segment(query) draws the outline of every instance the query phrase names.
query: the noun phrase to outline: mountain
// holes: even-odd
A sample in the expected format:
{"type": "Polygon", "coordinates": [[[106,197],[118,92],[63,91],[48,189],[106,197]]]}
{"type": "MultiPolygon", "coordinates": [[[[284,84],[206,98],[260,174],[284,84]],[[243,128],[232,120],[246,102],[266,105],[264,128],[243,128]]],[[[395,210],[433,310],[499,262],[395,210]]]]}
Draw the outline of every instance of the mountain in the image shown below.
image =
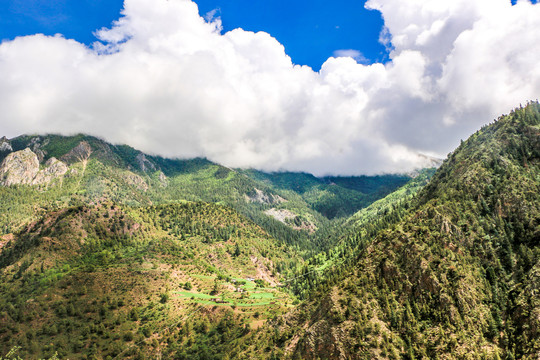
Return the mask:
{"type": "Polygon", "coordinates": [[[538,359],[540,353],[540,104],[531,102],[479,130],[452,152],[439,168],[417,171],[414,176],[344,177],[317,178],[305,173],[271,173],[226,168],[204,159],[174,160],[147,155],[126,146],[116,146],[92,137],[27,136],[0,140],[1,223],[4,229],[0,244],[0,323],[0,354],[15,348],[25,358],[51,357],[56,352],[60,358],[299,359],[538,359]]]}
{"type": "Polygon", "coordinates": [[[18,345],[23,347],[21,354],[26,358],[49,357],[56,352],[62,358],[78,359],[90,357],[104,358],[122,355],[155,357],[159,351],[168,357],[202,353],[198,346],[207,346],[209,351],[221,353],[228,342],[226,337],[215,339],[207,333],[216,325],[231,327],[231,339],[260,326],[272,315],[284,312],[294,299],[279,287],[280,277],[279,269],[301,261],[295,252],[274,239],[252,222],[227,207],[205,203],[189,203],[132,208],[109,203],[71,207],[49,212],[39,220],[28,225],[15,235],[5,237],[0,257],[0,276],[3,280],[0,286],[0,345],[3,350],[18,345]],[[175,336],[175,347],[168,346],[171,336],[175,336]],[[192,322],[186,321],[195,311],[198,315],[192,322]]]}
{"type": "Polygon", "coordinates": [[[407,175],[390,175],[343,177],[329,177],[318,178],[310,174],[285,172],[275,173],[266,173],[254,170],[245,170],[245,174],[253,179],[261,181],[277,190],[289,193],[296,193],[313,209],[330,219],[338,217],[347,217],[360,209],[364,208],[376,200],[385,196],[410,181],[411,177],[407,175]]]}
{"type": "Polygon", "coordinates": [[[295,173],[281,173],[267,174],[257,171],[229,169],[204,159],[179,160],[147,155],[126,145],[113,145],[91,136],[79,135],[67,137],[55,135],[33,135],[1,140],[0,155],[0,215],[0,229],[5,233],[13,232],[29,221],[37,219],[44,208],[61,208],[77,202],[90,203],[107,200],[132,206],[172,203],[182,201],[202,201],[222,204],[232,207],[264,228],[275,237],[308,253],[314,252],[317,241],[314,235],[318,228],[326,227],[333,218],[345,216],[366,206],[396,189],[411,179],[407,176],[391,176],[336,178],[319,179],[307,174],[295,173]],[[290,183],[302,184],[302,189],[294,189],[290,186],[283,186],[282,178],[287,178],[290,183]]]}
{"type": "Polygon", "coordinates": [[[32,135],[0,140],[0,323],[0,355],[21,346],[18,354],[26,358],[52,357],[55,352],[62,358],[141,358],[150,357],[220,359],[224,356],[254,358],[249,347],[268,321],[285,313],[307,295],[308,288],[301,291],[288,280],[301,272],[307,259],[334,245],[348,214],[368,205],[411,179],[407,176],[352,177],[319,179],[307,174],[273,173],[230,169],[203,159],[177,160],[148,155],[127,146],[109,144],[91,136],[32,135]],[[338,217],[333,209],[337,207],[344,209],[338,217]],[[302,188],[295,188],[290,184],[301,184],[302,188]]]}
{"type": "Polygon", "coordinates": [[[307,302],[273,323],[272,331],[261,337],[276,347],[275,358],[336,359],[423,359],[538,359],[540,353],[540,197],[540,104],[532,103],[524,108],[520,108],[484,127],[459,146],[444,162],[427,185],[370,239],[358,234],[356,250],[348,256],[354,258],[341,268],[337,276],[329,276],[307,302]]]}
{"type": "Polygon", "coordinates": [[[25,358],[52,357],[56,352],[60,358],[301,359],[537,359],[540,355],[540,113],[540,104],[531,102],[479,130],[452,152],[439,168],[418,171],[413,178],[382,176],[375,178],[315,178],[308,174],[276,173],[229,169],[203,159],[173,160],[147,155],[126,146],[115,146],[91,137],[26,136],[0,140],[0,203],[3,232],[0,242],[0,323],[0,352],[17,351],[25,358]],[[334,215],[335,207],[351,216],[334,215]]]}

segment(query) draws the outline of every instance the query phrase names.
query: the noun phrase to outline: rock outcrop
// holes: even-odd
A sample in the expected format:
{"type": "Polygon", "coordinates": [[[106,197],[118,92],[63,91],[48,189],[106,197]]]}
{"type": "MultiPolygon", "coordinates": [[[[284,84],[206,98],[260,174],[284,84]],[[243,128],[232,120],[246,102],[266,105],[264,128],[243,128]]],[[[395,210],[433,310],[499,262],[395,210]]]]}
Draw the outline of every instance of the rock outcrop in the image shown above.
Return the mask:
{"type": "Polygon", "coordinates": [[[272,208],[263,212],[267,215],[270,216],[279,221],[291,227],[296,230],[305,230],[312,233],[317,229],[315,225],[310,221],[303,219],[292,211],[285,209],[281,209],[272,208]]]}
{"type": "Polygon", "coordinates": [[[91,145],[86,141],[81,141],[78,145],[66,154],[60,158],[68,164],[85,161],[89,158],[93,151],[91,145]]]}
{"type": "Polygon", "coordinates": [[[26,149],[8,154],[0,166],[0,184],[6,186],[18,184],[31,184],[39,171],[39,161],[37,155],[28,148],[26,149]]]}
{"type": "Polygon", "coordinates": [[[0,185],[4,186],[19,185],[43,185],[48,184],[55,179],[62,178],[68,170],[67,164],[54,158],[48,160],[44,169],[40,170],[40,165],[38,155],[28,148],[8,154],[0,166],[0,185]]]}
{"type": "Polygon", "coordinates": [[[143,153],[141,153],[137,155],[136,160],[138,164],[141,171],[145,172],[149,170],[151,171],[155,171],[156,169],[155,165],[149,160],[146,157],[143,153]]]}
{"type": "Polygon", "coordinates": [[[268,194],[264,193],[261,189],[254,188],[252,194],[246,194],[245,196],[246,202],[259,203],[264,204],[268,204],[272,205],[274,204],[278,204],[288,201],[278,195],[268,194]]]}
{"type": "Polygon", "coordinates": [[[13,151],[13,149],[8,139],[4,136],[5,137],[0,138],[0,152],[9,152],[13,151]]]}
{"type": "Polygon", "coordinates": [[[128,184],[137,188],[138,189],[146,192],[147,191],[149,187],[142,177],[131,172],[126,172],[123,176],[123,177],[127,184],[128,184]]]}
{"type": "Polygon", "coordinates": [[[33,185],[38,185],[49,184],[52,180],[63,177],[67,173],[68,169],[67,165],[61,161],[53,157],[49,159],[46,163],[46,167],[42,170],[38,172],[38,173],[32,182],[33,185]]]}
{"type": "Polygon", "coordinates": [[[166,175],[161,171],[159,171],[159,175],[158,178],[161,186],[165,188],[168,186],[168,179],[166,175]]]}

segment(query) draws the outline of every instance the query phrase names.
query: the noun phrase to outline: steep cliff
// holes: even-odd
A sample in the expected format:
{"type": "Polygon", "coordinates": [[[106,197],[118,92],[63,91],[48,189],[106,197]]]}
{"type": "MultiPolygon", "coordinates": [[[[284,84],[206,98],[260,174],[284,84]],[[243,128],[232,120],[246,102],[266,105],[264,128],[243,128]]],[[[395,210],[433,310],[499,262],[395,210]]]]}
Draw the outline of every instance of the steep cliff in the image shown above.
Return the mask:
{"type": "Polygon", "coordinates": [[[28,148],[10,153],[6,157],[0,166],[0,185],[6,186],[19,185],[43,185],[51,183],[55,179],[62,178],[68,170],[67,165],[53,157],[46,161],[44,168],[40,170],[40,163],[37,154],[28,148]]]}
{"type": "Polygon", "coordinates": [[[31,184],[39,171],[39,161],[37,155],[28,148],[26,149],[8,154],[0,166],[0,184],[7,186],[21,184],[31,184]]]}

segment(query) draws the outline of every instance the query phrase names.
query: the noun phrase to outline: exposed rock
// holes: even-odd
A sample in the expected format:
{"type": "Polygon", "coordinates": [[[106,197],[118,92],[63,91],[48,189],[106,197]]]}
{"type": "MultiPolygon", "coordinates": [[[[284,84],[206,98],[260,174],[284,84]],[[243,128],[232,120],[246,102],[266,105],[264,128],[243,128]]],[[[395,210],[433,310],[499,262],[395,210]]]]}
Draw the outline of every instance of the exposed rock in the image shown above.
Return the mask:
{"type": "Polygon", "coordinates": [[[149,170],[151,171],[155,171],[156,169],[155,165],[149,160],[146,157],[143,153],[140,153],[136,158],[138,164],[141,171],[145,172],[149,170]]]}
{"type": "Polygon", "coordinates": [[[26,149],[8,154],[0,166],[0,185],[7,186],[18,184],[31,184],[39,171],[39,161],[37,155],[28,148],[26,149]]]}
{"type": "Polygon", "coordinates": [[[78,145],[62,157],[61,159],[69,164],[85,161],[89,158],[93,151],[91,145],[86,141],[81,141],[78,145]]]}
{"type": "Polygon", "coordinates": [[[49,159],[46,163],[46,168],[38,172],[38,173],[32,182],[33,185],[38,185],[49,184],[52,180],[63,177],[68,171],[68,166],[63,162],[53,157],[49,159]]]}
{"type": "Polygon", "coordinates": [[[162,187],[167,187],[168,185],[168,179],[164,173],[160,171],[159,174],[158,178],[162,187]]]}
{"type": "Polygon", "coordinates": [[[35,151],[41,147],[41,140],[39,136],[35,136],[37,137],[33,137],[28,144],[28,147],[35,151]]]}
{"type": "Polygon", "coordinates": [[[145,191],[147,191],[149,187],[142,177],[131,172],[126,172],[123,177],[128,184],[135,187],[140,190],[145,191]]]}
{"type": "Polygon", "coordinates": [[[289,210],[283,209],[277,209],[273,208],[265,211],[264,213],[272,217],[281,222],[286,223],[287,218],[292,220],[292,219],[296,218],[296,214],[295,214],[289,210]]]}
{"type": "Polygon", "coordinates": [[[66,164],[54,158],[48,160],[44,169],[41,171],[37,154],[28,148],[23,150],[11,153],[6,157],[0,166],[0,185],[6,186],[27,184],[30,185],[40,185],[49,184],[52,180],[63,177],[68,170],[68,168],[66,164]]]}
{"type": "Polygon", "coordinates": [[[297,215],[291,211],[286,209],[280,209],[272,208],[265,211],[264,213],[289,226],[296,230],[305,230],[311,233],[316,230],[316,226],[312,222],[305,220],[303,220],[297,215]]]}
{"type": "Polygon", "coordinates": [[[46,155],[46,152],[42,151],[44,150],[38,149],[34,151],[37,156],[40,163],[42,163],[46,155]]]}
{"type": "Polygon", "coordinates": [[[42,144],[41,140],[42,140],[40,136],[35,136],[37,137],[32,138],[27,147],[29,147],[37,156],[40,163],[43,161],[46,156],[47,152],[41,149],[48,144],[50,140],[46,138],[43,142],[42,144]]]}
{"type": "Polygon", "coordinates": [[[12,152],[13,150],[13,149],[8,139],[4,136],[5,137],[0,138],[0,152],[12,152]]]}
{"type": "Polygon", "coordinates": [[[252,194],[246,194],[245,196],[246,202],[255,202],[263,204],[270,204],[270,205],[282,203],[288,201],[278,195],[268,194],[264,193],[261,189],[254,188],[254,193],[252,194]]]}

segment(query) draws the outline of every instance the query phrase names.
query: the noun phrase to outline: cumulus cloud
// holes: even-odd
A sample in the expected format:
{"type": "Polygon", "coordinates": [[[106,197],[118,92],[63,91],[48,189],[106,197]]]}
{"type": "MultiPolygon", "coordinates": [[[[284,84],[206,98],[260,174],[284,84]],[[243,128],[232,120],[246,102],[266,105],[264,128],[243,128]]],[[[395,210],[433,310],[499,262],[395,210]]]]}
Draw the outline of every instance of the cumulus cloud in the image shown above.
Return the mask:
{"type": "Polygon", "coordinates": [[[122,16],[111,28],[96,31],[97,42],[90,48],[61,36],[33,35],[0,44],[0,132],[8,137],[26,133],[90,133],[115,143],[125,143],[150,153],[174,157],[204,156],[231,167],[253,167],[265,170],[307,171],[317,174],[365,174],[407,171],[425,164],[425,157],[419,154],[443,156],[477,128],[522,102],[537,98],[540,91],[540,32],[540,6],[523,0],[512,6],[508,0],[421,0],[403,2],[398,0],[369,0],[366,6],[381,12],[386,23],[381,36],[391,48],[389,63],[363,64],[359,52],[336,52],[317,73],[308,67],[293,64],[280,43],[268,34],[237,29],[223,34],[220,20],[213,15],[206,20],[199,16],[197,6],[189,0],[126,0],[122,16]]]}
{"type": "Polygon", "coordinates": [[[353,49],[341,49],[333,52],[333,56],[336,57],[349,57],[353,59],[359,63],[366,64],[370,63],[369,62],[369,58],[368,60],[360,51],[353,49]]]}

